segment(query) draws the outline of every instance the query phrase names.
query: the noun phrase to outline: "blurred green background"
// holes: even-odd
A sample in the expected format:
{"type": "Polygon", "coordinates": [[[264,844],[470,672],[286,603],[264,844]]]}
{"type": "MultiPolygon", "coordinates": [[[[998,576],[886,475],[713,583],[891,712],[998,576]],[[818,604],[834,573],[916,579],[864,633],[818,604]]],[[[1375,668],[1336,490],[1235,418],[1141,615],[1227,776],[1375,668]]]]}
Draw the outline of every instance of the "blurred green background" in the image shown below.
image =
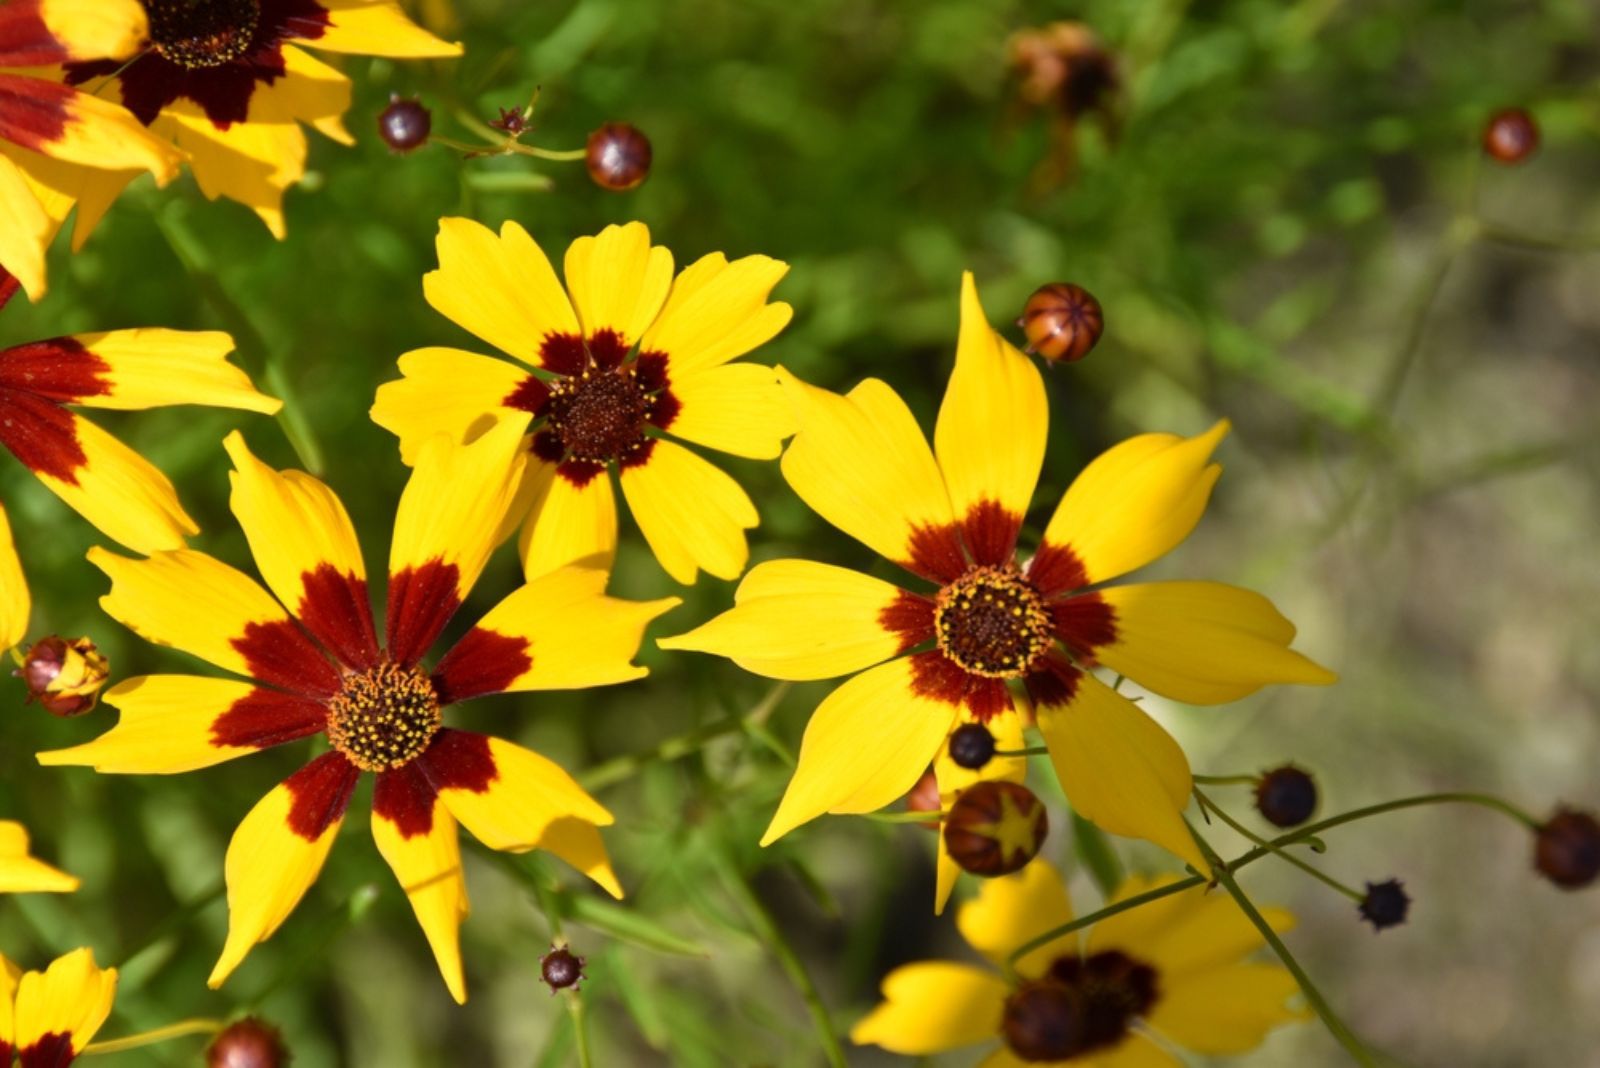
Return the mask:
{"type": "MultiPolygon", "coordinates": [[[[188,178],[163,193],[137,185],[78,257],[57,247],[48,299],[6,311],[3,342],[136,325],[234,329],[217,291],[249,318],[238,361],[302,410],[378,571],[405,469],[365,410],[401,351],[439,342],[484,351],[421,299],[439,216],[520,220],[551,253],[610,222],[640,217],[683,265],[709,250],[784,258],[794,324],[757,356],[836,389],[873,374],[894,383],[929,427],[954,353],[958,272],[975,269],[990,318],[1005,330],[1035,285],[1073,280],[1100,297],[1109,327],[1088,361],[1047,372],[1053,426],[1035,526],[1088,456],[1137,430],[1194,432],[1227,415],[1226,473],[1205,523],[1155,574],[1240,581],[1270,594],[1301,627],[1300,648],[1343,673],[1333,690],[1271,692],[1229,708],[1196,710],[1148,700],[1204,773],[1241,773],[1292,757],[1319,773],[1326,812],[1435,788],[1500,790],[1542,815],[1560,798],[1594,807],[1600,704],[1597,403],[1600,332],[1600,16],[1591,0],[1090,0],[1079,3],[459,0],[460,62],[400,64],[352,58],[354,150],[314,139],[310,176],[288,199],[289,240],[277,244],[242,206],[205,201],[188,178]],[[463,159],[438,147],[394,158],[374,134],[389,93],[421,94],[442,134],[471,139],[452,114],[520,105],[542,85],[533,144],[570,149],[604,120],[634,121],[653,139],[656,165],[644,187],[622,196],[593,187],[578,164],[463,159]],[[1070,176],[1045,182],[1049,121],[1017,105],[1005,45],[1012,32],[1069,17],[1092,25],[1119,65],[1118,133],[1085,121],[1070,176]],[[1511,169],[1483,161],[1477,140],[1486,115],[1508,103],[1533,109],[1546,141],[1532,161],[1511,169]]],[[[472,1001],[453,1006],[399,889],[369,841],[364,787],[323,876],[282,930],[217,993],[203,986],[225,930],[218,889],[227,837],[254,801],[310,754],[305,744],[170,779],[36,768],[31,753],[95,736],[115,713],[52,721],[8,682],[0,810],[27,823],[39,854],[84,877],[77,896],[10,898],[0,910],[0,949],[32,967],[80,943],[125,968],[117,1010],[101,1037],[252,1007],[284,1027],[304,1068],[570,1064],[572,1024],[537,981],[549,931],[533,887],[552,885],[592,976],[582,987],[598,1065],[808,1065],[822,1063],[804,1004],[773,950],[774,933],[793,946],[841,1032],[874,1002],[877,982],[895,963],[961,952],[949,921],[932,917],[932,837],[917,828],[832,817],[758,851],[806,717],[831,683],[784,692],[764,726],[617,779],[599,792],[620,819],[607,838],[630,898],[619,916],[561,865],[463,847],[475,912],[462,929],[472,1001]]],[[[1323,864],[1349,882],[1400,876],[1416,900],[1410,924],[1374,937],[1347,901],[1288,869],[1252,867],[1246,888],[1303,916],[1289,943],[1361,1035],[1406,1065],[1600,1066],[1600,896],[1562,894],[1531,875],[1527,835],[1493,813],[1429,809],[1334,832],[1323,864]]],[[[772,685],[707,656],[663,656],[647,642],[648,680],[597,692],[481,700],[451,717],[538,747],[578,773],[761,704],[772,685]]],[[[10,461],[0,483],[34,595],[33,633],[92,634],[120,676],[192,665],[134,639],[95,607],[106,581],[82,559],[95,533],[10,461]]],[[[223,434],[236,424],[269,461],[295,462],[282,431],[266,418],[184,409],[94,417],[163,466],[204,530],[195,546],[247,567],[245,542],[228,514],[223,434]]],[[[721,458],[763,510],[752,559],[799,554],[862,567],[867,556],[808,513],[770,465],[721,458]]],[[[685,630],[729,604],[732,586],[710,578],[678,591],[625,520],[616,591],[686,598],[651,634],[685,630]]],[[[1283,1032],[1241,1065],[1347,1064],[1315,1023],[1283,1032]]],[[[510,551],[495,558],[457,630],[515,584],[510,551]]],[[[108,1058],[131,1066],[196,1064],[200,1039],[108,1058]]],[[[1070,835],[1057,829],[1045,854],[1070,864],[1070,835]]],[[[1158,869],[1161,855],[1127,847],[1129,864],[1158,869]]],[[[852,1064],[891,1064],[876,1051],[850,1050],[852,1064]]],[[[1073,879],[1081,908],[1097,900],[1083,874],[1073,879]]],[[[1247,817],[1245,791],[1217,791],[1247,817]]]]}

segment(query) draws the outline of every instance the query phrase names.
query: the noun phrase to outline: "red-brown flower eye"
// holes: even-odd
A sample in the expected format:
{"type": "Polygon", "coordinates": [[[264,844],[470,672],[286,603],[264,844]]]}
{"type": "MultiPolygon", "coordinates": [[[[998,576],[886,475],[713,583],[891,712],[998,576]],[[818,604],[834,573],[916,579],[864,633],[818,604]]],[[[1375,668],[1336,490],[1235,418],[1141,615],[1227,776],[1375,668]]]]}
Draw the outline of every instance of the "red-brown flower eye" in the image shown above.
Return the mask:
{"type": "Polygon", "coordinates": [[[1030,296],[1018,325],[1022,327],[1028,342],[1028,351],[1037,353],[1050,362],[1073,362],[1085,357],[1101,337],[1104,324],[1101,306],[1094,296],[1079,286],[1067,283],[1053,283],[1041,287],[1030,296]]]}
{"type": "Polygon", "coordinates": [[[346,676],[342,690],[328,701],[327,737],[334,748],[363,770],[378,772],[404,766],[424,751],[441,725],[441,708],[431,680],[419,669],[385,663],[375,668],[346,676]]]}
{"type": "Polygon", "coordinates": [[[229,1025],[218,1034],[206,1051],[206,1068],[280,1068],[290,1063],[290,1054],[278,1029],[255,1017],[246,1017],[229,1025]]]}
{"type": "Polygon", "coordinates": [[[595,183],[606,189],[619,192],[637,187],[648,175],[652,159],[652,147],[647,137],[635,127],[626,123],[607,123],[589,134],[586,146],[586,165],[590,176],[595,183]]]}
{"type": "Polygon", "coordinates": [[[1002,1020],[1002,1035],[1011,1052],[1026,1063],[1065,1061],[1085,1049],[1087,1015],[1083,996],[1076,988],[1047,980],[1024,984],[1005,1001],[1002,1020]]]}
{"type": "Polygon", "coordinates": [[[407,153],[426,143],[431,131],[431,115],[428,109],[417,100],[392,97],[389,104],[378,116],[378,127],[381,138],[395,153],[407,153]]]}
{"type": "Polygon", "coordinates": [[[1533,117],[1523,108],[1507,108],[1493,115],[1483,131],[1483,148],[1490,157],[1503,164],[1514,164],[1521,163],[1535,152],[1539,143],[1539,129],[1533,117]]]}
{"type": "Polygon", "coordinates": [[[556,433],[570,455],[579,460],[602,462],[624,457],[639,449],[645,441],[644,427],[652,411],[652,399],[641,384],[635,367],[627,366],[611,370],[588,369],[578,376],[559,380],[551,388],[547,409],[550,429],[556,433]]]}
{"type": "Polygon", "coordinates": [[[143,0],[148,16],[152,45],[157,53],[178,66],[192,70],[218,67],[238,59],[250,50],[260,18],[260,0],[143,0]]]}
{"type": "Polygon", "coordinates": [[[1006,781],[985,780],[968,787],[958,795],[945,821],[943,831],[946,850],[954,861],[965,870],[987,878],[1018,871],[1038,853],[1048,833],[1048,820],[1045,807],[1032,792],[1022,785],[1006,781]]]}
{"type": "Polygon", "coordinates": [[[934,621],[938,648],[952,661],[971,674],[994,678],[1019,678],[1050,643],[1050,617],[1038,592],[1014,568],[982,567],[972,569],[942,589],[937,597],[934,621]]]}

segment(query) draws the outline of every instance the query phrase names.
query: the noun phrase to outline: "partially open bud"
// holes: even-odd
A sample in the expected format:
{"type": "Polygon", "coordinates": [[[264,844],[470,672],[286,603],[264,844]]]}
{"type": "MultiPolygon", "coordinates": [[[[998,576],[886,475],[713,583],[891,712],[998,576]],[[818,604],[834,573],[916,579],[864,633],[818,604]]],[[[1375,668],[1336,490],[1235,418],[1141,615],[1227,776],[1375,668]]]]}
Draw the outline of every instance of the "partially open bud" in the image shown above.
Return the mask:
{"type": "Polygon", "coordinates": [[[1002,1035],[1011,1052],[1025,1062],[1053,1062],[1067,1060],[1086,1048],[1088,1014],[1083,995],[1076,988],[1048,980],[1023,983],[1005,1002],[1002,1020],[1002,1035]]]}
{"type": "Polygon", "coordinates": [[[980,770],[994,757],[997,741],[987,727],[978,723],[968,723],[960,726],[951,734],[948,745],[950,758],[957,766],[969,770],[980,770]]]}
{"type": "Polygon", "coordinates": [[[617,122],[604,124],[589,135],[586,145],[586,164],[589,175],[595,183],[606,189],[618,192],[630,190],[641,184],[648,175],[652,159],[652,146],[647,137],[631,124],[617,122]]]}
{"type": "Polygon", "coordinates": [[[1318,797],[1316,785],[1310,774],[1290,764],[1263,773],[1256,786],[1255,799],[1257,809],[1267,821],[1281,828],[1294,827],[1310,819],[1316,808],[1318,797]]]}
{"type": "MultiPolygon", "coordinates": [[[[935,773],[930,769],[923,774],[905,797],[906,810],[910,812],[927,812],[937,814],[942,810],[942,800],[935,773]]],[[[930,830],[938,831],[941,825],[937,818],[917,825],[930,830]]]]}
{"type": "Polygon", "coordinates": [[[1051,283],[1037,289],[1030,297],[1018,322],[1027,337],[1027,351],[1039,353],[1047,362],[1074,362],[1086,356],[1100,338],[1104,327],[1102,308],[1096,298],[1082,287],[1069,283],[1051,283]]]}
{"type": "Polygon", "coordinates": [[[53,634],[33,644],[19,659],[20,667],[12,673],[23,679],[29,692],[29,701],[36,701],[47,711],[54,715],[68,717],[84,714],[96,707],[98,693],[108,680],[110,664],[88,637],[69,641],[53,634]]]}
{"type": "Polygon", "coordinates": [[[551,951],[541,958],[541,978],[550,988],[553,994],[560,989],[573,988],[584,978],[583,967],[585,963],[584,958],[575,956],[566,945],[553,945],[551,951]]]}
{"type": "Polygon", "coordinates": [[[279,1068],[290,1063],[291,1056],[279,1030],[256,1017],[246,1017],[229,1025],[218,1034],[206,1051],[206,1068],[279,1068]]]}
{"type": "Polygon", "coordinates": [[[391,96],[390,104],[378,116],[379,134],[392,151],[398,154],[408,153],[426,143],[431,132],[431,113],[416,99],[404,99],[397,96],[391,96]]]}
{"type": "Polygon", "coordinates": [[[1048,821],[1045,807],[1033,793],[1022,785],[1006,781],[984,780],[969,786],[958,795],[945,821],[943,832],[946,849],[953,860],[965,870],[984,877],[999,876],[1019,870],[1038,853],[1048,832],[1048,821]]]}
{"type": "Polygon", "coordinates": [[[1510,165],[1521,163],[1535,152],[1539,143],[1539,129],[1533,117],[1523,108],[1507,108],[1498,112],[1491,117],[1483,132],[1483,146],[1486,153],[1497,162],[1510,165]]]}
{"type": "Polygon", "coordinates": [[[1562,807],[1536,833],[1535,868],[1554,884],[1565,889],[1579,889],[1592,884],[1600,874],[1600,823],[1589,813],[1562,807]]]}
{"type": "Polygon", "coordinates": [[[1358,907],[1361,917],[1372,925],[1376,931],[1403,924],[1407,917],[1410,900],[1398,879],[1391,879],[1384,882],[1375,884],[1370,882],[1366,883],[1366,895],[1358,907]]]}

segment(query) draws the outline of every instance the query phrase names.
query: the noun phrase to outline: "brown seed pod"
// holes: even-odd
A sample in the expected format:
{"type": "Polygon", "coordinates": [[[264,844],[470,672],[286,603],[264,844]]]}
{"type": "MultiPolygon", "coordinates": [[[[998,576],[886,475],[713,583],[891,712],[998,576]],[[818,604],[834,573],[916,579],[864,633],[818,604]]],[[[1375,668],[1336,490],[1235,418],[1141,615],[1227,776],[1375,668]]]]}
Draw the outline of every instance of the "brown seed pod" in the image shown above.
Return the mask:
{"type": "Polygon", "coordinates": [[[1104,328],[1102,308],[1094,296],[1081,287],[1070,283],[1052,283],[1041,287],[1031,295],[1018,322],[1028,340],[1027,351],[1037,353],[1049,362],[1075,362],[1088,354],[1099,340],[1104,328]]]}
{"type": "MultiPolygon", "coordinates": [[[[939,813],[943,807],[936,776],[931,769],[923,774],[912,788],[905,796],[905,804],[907,812],[920,812],[939,813]]],[[[940,822],[936,819],[918,824],[918,826],[935,831],[940,829],[940,822]]]]}
{"type": "Polygon", "coordinates": [[[278,1029],[255,1017],[246,1017],[229,1025],[218,1034],[206,1051],[206,1068],[280,1068],[290,1063],[291,1055],[278,1029]]]}
{"type": "Polygon", "coordinates": [[[1513,165],[1523,162],[1537,150],[1540,138],[1538,126],[1532,116],[1523,108],[1508,108],[1495,113],[1490,119],[1483,131],[1483,146],[1486,153],[1493,159],[1502,164],[1513,165]]]}
{"type": "Polygon", "coordinates": [[[1564,889],[1580,889],[1592,884],[1600,875],[1600,823],[1589,813],[1562,807],[1536,831],[1535,868],[1554,884],[1564,889]]]}
{"type": "Polygon", "coordinates": [[[541,958],[541,977],[553,994],[560,989],[575,988],[584,977],[585,959],[572,953],[566,945],[553,945],[550,952],[541,958]]]}
{"type": "Polygon", "coordinates": [[[431,132],[431,112],[417,100],[391,96],[390,104],[378,115],[378,126],[380,137],[394,153],[399,154],[410,152],[426,143],[431,132]]]}
{"type": "Polygon", "coordinates": [[[984,780],[969,786],[958,795],[945,821],[943,833],[946,849],[953,860],[965,870],[984,877],[998,876],[1017,871],[1037,854],[1048,832],[1048,820],[1045,808],[1033,792],[1019,784],[1006,781],[984,780]]]}
{"type": "Polygon", "coordinates": [[[1289,828],[1305,822],[1314,814],[1318,798],[1315,780],[1304,770],[1289,764],[1265,772],[1256,783],[1255,802],[1258,810],[1267,821],[1280,828],[1289,828]]]}
{"type": "Polygon", "coordinates": [[[591,179],[602,188],[618,192],[630,190],[641,184],[648,175],[652,158],[652,148],[649,140],[638,128],[626,123],[606,123],[588,135],[586,147],[586,166],[591,179]]]}

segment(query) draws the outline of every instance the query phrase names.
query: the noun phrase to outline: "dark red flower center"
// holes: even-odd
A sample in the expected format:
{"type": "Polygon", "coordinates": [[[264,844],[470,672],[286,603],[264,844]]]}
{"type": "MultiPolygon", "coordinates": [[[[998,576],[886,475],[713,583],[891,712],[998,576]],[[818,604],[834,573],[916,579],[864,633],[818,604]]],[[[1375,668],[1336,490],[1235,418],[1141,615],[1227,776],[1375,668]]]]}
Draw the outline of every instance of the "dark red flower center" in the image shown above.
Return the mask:
{"type": "Polygon", "coordinates": [[[597,462],[626,458],[643,447],[647,441],[644,428],[652,413],[655,401],[639,378],[635,364],[604,370],[590,366],[579,375],[561,379],[552,385],[547,410],[548,428],[557,435],[567,454],[573,459],[597,462]]]}
{"type": "Polygon", "coordinates": [[[238,59],[249,51],[259,23],[261,12],[259,0],[143,0],[149,21],[150,35],[154,49],[172,63],[189,70],[219,67],[238,59]]]}
{"type": "Polygon", "coordinates": [[[1052,631],[1049,615],[1039,592],[1012,567],[974,567],[941,590],[936,601],[934,622],[938,647],[947,657],[969,673],[990,678],[1020,678],[1049,645],[1052,631]]]}
{"type": "Polygon", "coordinates": [[[1085,957],[1071,955],[1058,958],[1040,980],[1025,984],[1008,999],[1002,1029],[1007,1046],[1022,1060],[1030,1062],[1052,1062],[1066,1060],[1116,1045],[1127,1033],[1134,1020],[1147,1014],[1159,996],[1157,970],[1116,951],[1105,951],[1085,957]]]}
{"type": "Polygon", "coordinates": [[[342,690],[328,701],[328,735],[330,743],[360,769],[373,772],[386,771],[406,765],[426,749],[441,726],[441,706],[430,678],[419,669],[386,662],[372,669],[346,675],[342,690]]]}

